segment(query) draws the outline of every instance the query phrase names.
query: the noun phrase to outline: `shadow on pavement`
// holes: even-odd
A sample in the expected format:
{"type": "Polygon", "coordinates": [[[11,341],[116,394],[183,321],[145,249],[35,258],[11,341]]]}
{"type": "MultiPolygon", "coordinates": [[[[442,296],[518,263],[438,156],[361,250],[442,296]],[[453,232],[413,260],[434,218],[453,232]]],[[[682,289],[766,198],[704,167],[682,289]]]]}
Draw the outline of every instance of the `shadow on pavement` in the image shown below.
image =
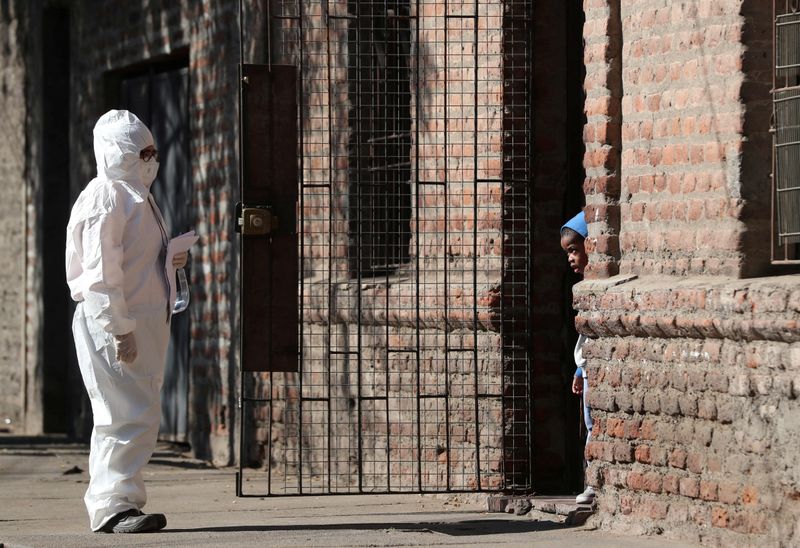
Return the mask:
{"type": "Polygon", "coordinates": [[[151,458],[147,464],[156,465],[187,469],[215,470],[217,468],[205,461],[189,461],[184,459],[180,460],[171,460],[163,458],[151,458]]]}
{"type": "Polygon", "coordinates": [[[387,531],[427,533],[436,533],[454,536],[467,536],[518,533],[526,533],[569,528],[562,524],[547,521],[486,519],[451,522],[390,523],[357,523],[306,525],[251,525],[212,527],[203,527],[187,529],[165,529],[160,533],[235,532],[306,531],[333,531],[342,530],[387,531]]]}

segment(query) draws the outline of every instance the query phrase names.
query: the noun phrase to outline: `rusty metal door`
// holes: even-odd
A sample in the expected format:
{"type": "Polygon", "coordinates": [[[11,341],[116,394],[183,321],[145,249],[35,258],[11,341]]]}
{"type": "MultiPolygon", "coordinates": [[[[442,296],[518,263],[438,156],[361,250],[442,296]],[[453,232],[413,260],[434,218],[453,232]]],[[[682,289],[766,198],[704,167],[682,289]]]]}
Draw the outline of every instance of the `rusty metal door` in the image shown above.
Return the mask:
{"type": "MultiPolygon", "coordinates": [[[[261,176],[264,185],[289,185],[293,165],[298,202],[296,255],[286,246],[280,263],[285,282],[294,272],[286,261],[296,259],[297,282],[275,289],[277,258],[266,247],[262,236],[243,236],[241,440],[237,493],[242,496],[407,492],[528,491],[531,487],[530,254],[531,100],[531,1],[331,1],[274,0],[268,3],[265,28],[274,78],[280,65],[293,65],[296,85],[275,79],[258,93],[253,73],[243,72],[244,180],[261,176]],[[277,343],[287,350],[285,359],[267,363],[277,343]],[[248,164],[248,158],[264,158],[268,166],[248,164]],[[296,94],[297,111],[290,109],[289,94],[296,94]],[[296,341],[295,362],[288,356],[296,341]]],[[[242,198],[245,204],[270,205],[268,194],[242,198]]],[[[259,69],[258,78],[269,78],[269,65],[259,69]]],[[[282,213],[277,227],[288,229],[282,213]]]]}

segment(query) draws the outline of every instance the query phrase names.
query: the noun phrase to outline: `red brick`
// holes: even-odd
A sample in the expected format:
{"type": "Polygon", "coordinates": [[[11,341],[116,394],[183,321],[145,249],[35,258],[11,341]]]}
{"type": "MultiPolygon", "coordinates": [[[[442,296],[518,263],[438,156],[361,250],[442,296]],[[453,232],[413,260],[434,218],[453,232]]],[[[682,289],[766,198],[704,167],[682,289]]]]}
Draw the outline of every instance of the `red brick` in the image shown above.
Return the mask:
{"type": "Polygon", "coordinates": [[[699,481],[694,478],[682,478],[679,482],[679,490],[681,495],[693,498],[699,497],[700,492],[699,485],[699,481]]]}
{"type": "Polygon", "coordinates": [[[664,492],[672,494],[679,494],[679,477],[674,475],[666,474],[663,479],[662,485],[664,492]]]}
{"type": "Polygon", "coordinates": [[[728,511],[723,508],[717,507],[712,509],[711,520],[712,522],[712,526],[720,528],[727,528],[728,524],[728,511]]]}
{"type": "Polygon", "coordinates": [[[638,445],[635,450],[635,460],[642,463],[646,464],[650,464],[650,446],[646,445],[638,445]]]}
{"type": "Polygon", "coordinates": [[[718,486],[716,482],[706,481],[700,481],[700,498],[707,501],[716,501],[718,497],[717,496],[718,486]]]}

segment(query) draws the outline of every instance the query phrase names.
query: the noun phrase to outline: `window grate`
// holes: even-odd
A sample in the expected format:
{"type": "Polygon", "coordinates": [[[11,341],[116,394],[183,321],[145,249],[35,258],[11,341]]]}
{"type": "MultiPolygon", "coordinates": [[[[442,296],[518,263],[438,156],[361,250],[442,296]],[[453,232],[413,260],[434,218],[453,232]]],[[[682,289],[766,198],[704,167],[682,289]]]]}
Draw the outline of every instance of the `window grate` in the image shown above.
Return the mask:
{"type": "Polygon", "coordinates": [[[349,124],[351,128],[349,158],[351,276],[372,277],[395,271],[409,261],[411,206],[411,76],[409,68],[411,42],[409,0],[382,2],[349,2],[348,15],[354,23],[348,33],[349,91],[356,98],[350,111],[349,124]]]}
{"type": "Polygon", "coordinates": [[[776,75],[780,78],[791,78],[800,76],[800,13],[789,13],[776,16],[776,49],[776,75]]]}
{"type": "Polygon", "coordinates": [[[774,96],[775,130],[775,172],[776,202],[779,244],[800,243],[800,89],[775,91],[774,96]]]}
{"type": "Polygon", "coordinates": [[[800,0],[773,0],[773,48],[774,52],[773,79],[773,104],[772,123],[773,143],[772,196],[772,263],[777,264],[800,263],[800,0]]]}

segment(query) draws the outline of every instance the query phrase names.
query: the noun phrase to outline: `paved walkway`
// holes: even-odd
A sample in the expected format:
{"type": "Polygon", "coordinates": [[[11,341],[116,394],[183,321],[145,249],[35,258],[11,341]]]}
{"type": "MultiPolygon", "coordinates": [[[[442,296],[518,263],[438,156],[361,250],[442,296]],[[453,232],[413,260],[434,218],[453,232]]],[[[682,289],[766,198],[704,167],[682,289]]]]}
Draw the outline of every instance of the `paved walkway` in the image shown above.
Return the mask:
{"type": "Polygon", "coordinates": [[[162,447],[145,470],[149,501],[145,510],[167,514],[168,528],[158,534],[121,536],[90,533],[82,499],[87,482],[87,448],[82,445],[27,443],[0,437],[0,548],[19,546],[47,547],[108,546],[244,546],[527,546],[613,548],[689,546],[660,539],[624,537],[582,527],[567,527],[560,516],[535,511],[523,516],[486,512],[486,501],[479,496],[405,495],[250,498],[234,497],[234,469],[214,469],[162,447]]]}

